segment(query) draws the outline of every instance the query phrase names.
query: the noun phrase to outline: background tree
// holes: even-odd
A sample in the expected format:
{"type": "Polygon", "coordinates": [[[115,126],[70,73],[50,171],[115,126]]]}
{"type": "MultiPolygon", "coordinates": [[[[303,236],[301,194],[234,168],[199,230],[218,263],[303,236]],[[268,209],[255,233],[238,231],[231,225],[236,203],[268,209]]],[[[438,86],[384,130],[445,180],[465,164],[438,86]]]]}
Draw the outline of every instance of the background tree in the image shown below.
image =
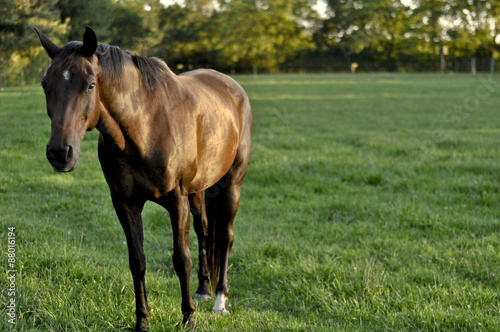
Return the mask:
{"type": "Polygon", "coordinates": [[[489,69],[489,61],[492,56],[500,58],[500,0],[325,0],[327,11],[319,14],[313,6],[320,0],[188,0],[165,7],[160,0],[0,0],[0,51],[3,55],[0,64],[2,82],[12,81],[22,74],[29,81],[40,75],[32,68],[43,68],[42,51],[32,30],[35,24],[61,44],[69,40],[79,40],[86,24],[95,29],[101,42],[113,44],[140,54],[160,56],[175,70],[182,71],[193,68],[210,67],[227,72],[332,71],[349,71],[355,61],[363,71],[431,71],[439,68],[439,45],[449,46],[448,65],[453,70],[453,63],[470,63],[471,56],[478,59],[479,70],[489,69]]]}
{"type": "Polygon", "coordinates": [[[195,67],[214,66],[216,67],[220,60],[219,53],[220,31],[219,24],[219,15],[214,6],[206,1],[188,1],[185,7],[175,4],[160,11],[159,28],[162,34],[161,42],[154,49],[156,54],[165,59],[175,69],[183,70],[195,67]]]}
{"type": "Polygon", "coordinates": [[[427,55],[437,57],[439,53],[439,46],[443,44],[447,39],[445,34],[446,30],[444,18],[446,17],[446,0],[416,0],[410,10],[412,17],[412,36],[417,39],[417,44],[413,51],[427,55]]]}
{"type": "Polygon", "coordinates": [[[59,20],[59,13],[56,0],[39,1],[33,0],[0,0],[0,82],[4,84],[28,80],[34,77],[39,76],[42,69],[47,63],[43,50],[39,45],[38,39],[32,28],[36,26],[51,34],[54,41],[61,41],[66,33],[68,22],[59,20]]]}
{"type": "Polygon", "coordinates": [[[312,36],[306,32],[308,25],[313,22],[316,17],[315,13],[311,8],[314,2],[306,0],[264,0],[260,1],[244,0],[232,0],[234,1],[221,2],[222,14],[222,52],[230,66],[251,66],[255,73],[259,67],[272,71],[277,71],[280,63],[282,63],[296,52],[312,47],[312,36]]]}
{"type": "Polygon", "coordinates": [[[98,35],[100,40],[109,43],[111,35],[110,31],[114,15],[113,9],[116,5],[110,0],[58,0],[57,4],[60,14],[60,21],[68,21],[68,27],[66,35],[66,41],[81,40],[85,27],[86,26],[90,26],[95,30],[98,35]]]}
{"type": "Polygon", "coordinates": [[[359,0],[339,1],[327,0],[328,9],[327,16],[322,26],[315,35],[315,40],[323,49],[336,48],[341,51],[343,58],[336,60],[344,62],[350,67],[351,61],[359,62],[362,67],[369,63],[377,63],[387,70],[398,70],[398,57],[404,49],[407,53],[412,47],[412,43],[407,40],[411,35],[411,17],[409,8],[399,0],[389,0],[367,1],[359,0]]]}
{"type": "Polygon", "coordinates": [[[119,46],[124,49],[128,49],[136,51],[139,40],[143,40],[149,32],[144,23],[145,7],[144,9],[145,4],[141,1],[123,1],[113,5],[112,14],[112,18],[110,30],[110,43],[119,46]]]}
{"type": "Polygon", "coordinates": [[[500,6],[500,1],[496,0],[471,0],[465,1],[449,0],[447,4],[447,14],[451,21],[456,22],[448,32],[448,34],[453,53],[459,56],[471,57],[477,55],[492,55],[498,45],[495,40],[500,32],[499,18],[500,6]]]}

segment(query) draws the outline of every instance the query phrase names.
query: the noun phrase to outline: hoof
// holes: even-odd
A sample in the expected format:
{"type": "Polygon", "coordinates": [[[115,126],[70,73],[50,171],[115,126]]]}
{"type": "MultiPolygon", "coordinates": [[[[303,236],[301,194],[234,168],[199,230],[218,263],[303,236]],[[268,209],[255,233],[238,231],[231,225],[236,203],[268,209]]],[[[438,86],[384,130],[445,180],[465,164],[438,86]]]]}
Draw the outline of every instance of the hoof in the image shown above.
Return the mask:
{"type": "Polygon", "coordinates": [[[226,308],[225,301],[226,303],[227,296],[221,293],[220,293],[218,294],[217,294],[215,303],[213,307],[213,311],[216,313],[220,314],[221,316],[225,316],[229,313],[226,308]]]}
{"type": "Polygon", "coordinates": [[[140,322],[137,322],[137,323],[133,331],[134,332],[147,332],[146,322],[144,321],[140,322]]]}
{"type": "Polygon", "coordinates": [[[225,316],[229,314],[229,312],[226,308],[222,308],[224,309],[216,310],[214,309],[213,311],[217,314],[222,315],[220,316],[225,316]]]}
{"type": "Polygon", "coordinates": [[[205,301],[207,301],[211,299],[211,295],[209,294],[200,294],[196,293],[193,298],[194,301],[200,300],[205,301]]]}
{"type": "Polygon", "coordinates": [[[189,328],[193,328],[195,327],[195,323],[194,318],[190,316],[188,319],[183,319],[183,325],[189,328]]]}

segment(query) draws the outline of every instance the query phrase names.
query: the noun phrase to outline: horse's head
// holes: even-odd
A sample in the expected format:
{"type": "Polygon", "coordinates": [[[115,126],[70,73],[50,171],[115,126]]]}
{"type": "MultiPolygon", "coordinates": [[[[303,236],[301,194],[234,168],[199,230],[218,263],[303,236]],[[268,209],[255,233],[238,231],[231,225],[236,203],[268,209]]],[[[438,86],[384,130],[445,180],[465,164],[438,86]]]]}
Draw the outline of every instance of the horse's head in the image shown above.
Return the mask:
{"type": "Polygon", "coordinates": [[[47,37],[37,29],[35,29],[43,46],[51,59],[52,63],[42,81],[42,85],[46,96],[46,102],[48,114],[51,119],[51,136],[47,146],[46,155],[54,170],[61,172],[68,172],[74,170],[80,151],[80,146],[86,131],[91,130],[97,125],[100,114],[97,77],[98,73],[97,58],[94,54],[98,45],[96,34],[91,28],[87,27],[82,42],[71,42],[61,48],[57,46],[47,37]]]}

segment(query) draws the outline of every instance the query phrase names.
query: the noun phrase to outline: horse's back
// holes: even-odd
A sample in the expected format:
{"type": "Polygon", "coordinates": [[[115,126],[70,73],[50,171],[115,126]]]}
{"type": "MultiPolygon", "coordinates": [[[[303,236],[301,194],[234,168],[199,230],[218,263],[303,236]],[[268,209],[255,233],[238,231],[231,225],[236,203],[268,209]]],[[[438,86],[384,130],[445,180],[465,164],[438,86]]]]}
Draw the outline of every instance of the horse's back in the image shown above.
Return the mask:
{"type": "Polygon", "coordinates": [[[230,96],[233,102],[239,106],[246,106],[239,109],[243,116],[245,114],[251,113],[250,106],[246,93],[239,83],[232,78],[220,72],[210,69],[199,69],[191,71],[179,75],[180,79],[193,87],[193,91],[197,88],[202,90],[207,89],[212,90],[219,99],[222,96],[230,96]]]}

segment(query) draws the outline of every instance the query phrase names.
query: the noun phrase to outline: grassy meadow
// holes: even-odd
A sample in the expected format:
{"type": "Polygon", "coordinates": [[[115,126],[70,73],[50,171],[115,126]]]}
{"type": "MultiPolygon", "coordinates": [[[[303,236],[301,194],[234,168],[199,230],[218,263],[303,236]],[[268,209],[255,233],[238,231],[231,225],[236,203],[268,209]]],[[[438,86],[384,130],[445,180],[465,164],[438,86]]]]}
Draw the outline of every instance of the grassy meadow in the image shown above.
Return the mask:
{"type": "MultiPolygon", "coordinates": [[[[235,242],[230,258],[228,316],[222,317],[211,313],[213,301],[197,303],[195,331],[500,331],[500,76],[479,75],[391,74],[321,75],[239,76],[235,77],[249,93],[254,113],[253,154],[244,184],[240,208],[235,223],[235,242]]],[[[97,131],[87,133],[76,170],[68,174],[55,173],[45,158],[45,147],[51,133],[41,86],[5,88],[0,94],[0,267],[0,331],[127,331],[135,324],[135,304],[124,234],[112,208],[109,192],[97,159],[97,131]],[[16,261],[16,325],[8,323],[6,314],[10,300],[7,257],[8,227],[15,227],[16,261]]],[[[167,211],[149,202],[143,214],[148,269],[146,279],[150,308],[149,331],[181,330],[180,287],[172,265],[172,233],[167,211]]],[[[194,230],[191,234],[192,259],[197,266],[197,243],[194,230]]],[[[192,294],[196,289],[196,269],[192,272],[192,294]]]]}

